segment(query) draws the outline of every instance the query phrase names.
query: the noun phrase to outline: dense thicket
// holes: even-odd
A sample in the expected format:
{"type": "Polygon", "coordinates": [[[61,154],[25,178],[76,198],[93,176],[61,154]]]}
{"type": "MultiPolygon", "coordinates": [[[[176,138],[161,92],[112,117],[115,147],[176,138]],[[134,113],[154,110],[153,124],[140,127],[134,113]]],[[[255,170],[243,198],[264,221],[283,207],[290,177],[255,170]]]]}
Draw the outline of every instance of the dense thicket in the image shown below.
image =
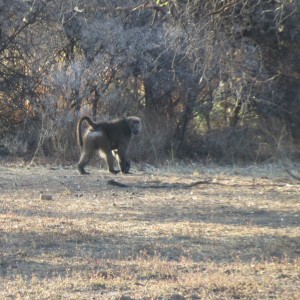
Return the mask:
{"type": "Polygon", "coordinates": [[[75,141],[75,125],[79,115],[88,114],[96,120],[125,115],[139,115],[144,121],[144,133],[133,149],[136,158],[154,161],[170,155],[174,156],[222,160],[227,161],[267,159],[283,152],[296,156],[300,138],[300,90],[299,86],[300,68],[300,3],[295,0],[287,1],[235,0],[143,1],[139,0],[123,1],[87,0],[75,1],[45,0],[38,1],[0,0],[0,145],[13,155],[50,155],[60,160],[74,160],[77,156],[75,141]]]}

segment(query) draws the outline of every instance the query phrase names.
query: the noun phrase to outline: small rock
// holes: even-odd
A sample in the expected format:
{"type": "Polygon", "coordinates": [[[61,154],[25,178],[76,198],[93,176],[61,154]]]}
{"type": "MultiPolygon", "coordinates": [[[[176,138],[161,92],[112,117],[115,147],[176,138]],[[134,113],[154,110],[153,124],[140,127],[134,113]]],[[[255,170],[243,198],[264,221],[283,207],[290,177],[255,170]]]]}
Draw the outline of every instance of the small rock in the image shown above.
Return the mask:
{"type": "Polygon", "coordinates": [[[119,297],[118,300],[133,300],[135,299],[130,297],[130,296],[123,295],[119,297]]]}
{"type": "Polygon", "coordinates": [[[52,195],[48,194],[40,194],[40,200],[53,200],[53,199],[52,195]]]}

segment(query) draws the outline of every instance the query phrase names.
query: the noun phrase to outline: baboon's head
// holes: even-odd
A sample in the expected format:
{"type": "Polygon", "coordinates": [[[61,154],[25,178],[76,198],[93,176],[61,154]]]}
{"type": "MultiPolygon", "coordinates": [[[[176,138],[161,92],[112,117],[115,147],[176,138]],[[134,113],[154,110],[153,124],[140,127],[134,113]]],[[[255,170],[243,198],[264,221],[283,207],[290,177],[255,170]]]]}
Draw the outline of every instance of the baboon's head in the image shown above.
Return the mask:
{"type": "Polygon", "coordinates": [[[141,120],[137,117],[128,117],[127,116],[126,121],[129,127],[131,132],[135,135],[139,134],[141,131],[141,120]]]}

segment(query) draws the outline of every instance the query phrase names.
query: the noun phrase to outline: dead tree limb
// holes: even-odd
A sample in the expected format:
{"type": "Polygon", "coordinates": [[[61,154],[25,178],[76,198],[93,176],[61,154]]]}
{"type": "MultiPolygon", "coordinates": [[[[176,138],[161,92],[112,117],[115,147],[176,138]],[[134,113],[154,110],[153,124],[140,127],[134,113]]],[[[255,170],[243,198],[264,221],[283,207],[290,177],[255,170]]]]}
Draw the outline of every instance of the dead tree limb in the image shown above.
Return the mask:
{"type": "Polygon", "coordinates": [[[166,11],[164,7],[159,5],[155,5],[149,4],[149,1],[145,1],[144,3],[138,5],[132,6],[114,7],[116,8],[104,7],[98,7],[92,6],[86,5],[88,6],[83,6],[79,8],[77,6],[72,10],[76,13],[80,13],[89,12],[89,11],[94,12],[95,10],[105,12],[116,12],[135,11],[140,10],[151,9],[161,13],[165,15],[166,11]]]}
{"type": "Polygon", "coordinates": [[[193,187],[199,185],[204,184],[208,184],[212,182],[212,178],[209,178],[204,180],[193,182],[189,184],[183,183],[174,183],[150,184],[151,185],[145,184],[126,184],[119,182],[114,179],[107,180],[107,184],[110,185],[122,188],[135,188],[148,189],[152,189],[159,188],[157,189],[164,188],[179,188],[184,189],[193,187]]]}
{"type": "Polygon", "coordinates": [[[300,176],[299,176],[295,174],[289,169],[285,169],[286,172],[293,178],[297,180],[300,180],[300,176]]]}

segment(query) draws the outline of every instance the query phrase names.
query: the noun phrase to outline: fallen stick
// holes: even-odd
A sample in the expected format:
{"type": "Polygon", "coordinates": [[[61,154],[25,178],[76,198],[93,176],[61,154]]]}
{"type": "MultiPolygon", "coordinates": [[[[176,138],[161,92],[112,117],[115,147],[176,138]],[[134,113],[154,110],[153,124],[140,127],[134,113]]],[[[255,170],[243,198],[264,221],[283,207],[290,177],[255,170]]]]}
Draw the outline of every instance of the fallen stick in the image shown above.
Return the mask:
{"type": "Polygon", "coordinates": [[[199,185],[204,184],[208,184],[212,182],[212,180],[210,177],[209,179],[198,181],[189,184],[181,183],[174,183],[169,184],[169,183],[145,185],[144,183],[143,185],[139,184],[135,185],[137,184],[129,185],[131,184],[126,184],[119,182],[114,179],[111,179],[107,181],[107,184],[110,185],[122,188],[139,188],[143,189],[152,188],[190,188],[199,185]]]}

